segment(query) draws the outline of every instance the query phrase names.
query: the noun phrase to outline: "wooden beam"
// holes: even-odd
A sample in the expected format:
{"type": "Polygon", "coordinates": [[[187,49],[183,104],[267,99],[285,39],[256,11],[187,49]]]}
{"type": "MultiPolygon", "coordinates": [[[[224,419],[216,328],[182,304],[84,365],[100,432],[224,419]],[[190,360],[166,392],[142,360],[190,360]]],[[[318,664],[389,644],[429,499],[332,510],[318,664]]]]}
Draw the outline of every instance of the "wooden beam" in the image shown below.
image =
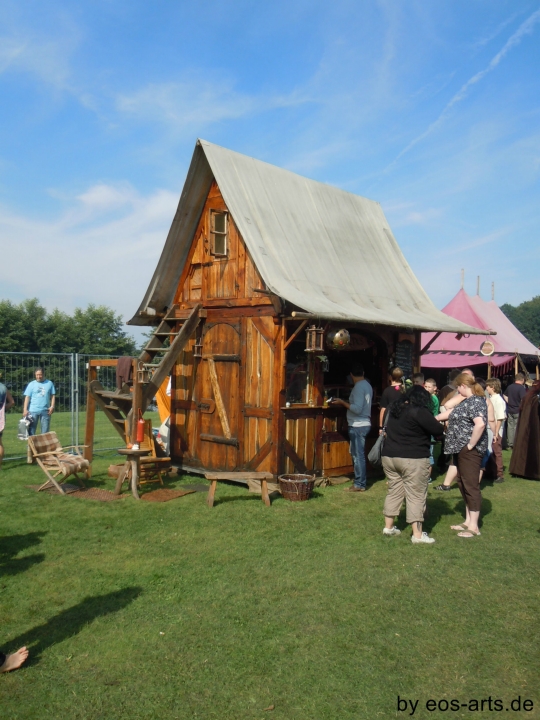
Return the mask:
{"type": "Polygon", "coordinates": [[[433,337],[425,346],[421,349],[420,354],[421,355],[428,351],[432,344],[438,339],[441,334],[442,331],[438,331],[433,337]]]}
{"type": "Polygon", "coordinates": [[[150,382],[143,391],[142,408],[143,412],[156,394],[164,381],[170,373],[179,355],[183,350],[194,332],[200,321],[199,312],[202,306],[199,302],[193,309],[183,325],[181,330],[172,343],[167,353],[154,373],[150,382]]]}
{"type": "Polygon", "coordinates": [[[215,366],[215,362],[213,358],[208,358],[208,367],[216,405],[225,437],[229,439],[232,437],[226,411],[220,389],[215,366]]]}
{"type": "Polygon", "coordinates": [[[118,359],[105,358],[103,359],[93,359],[89,359],[88,364],[89,368],[92,367],[94,368],[99,367],[117,367],[118,359]]]}
{"type": "Polygon", "coordinates": [[[294,340],[297,336],[307,324],[309,320],[304,320],[299,326],[296,330],[291,336],[285,343],[284,345],[284,349],[286,349],[294,340]]]}
{"type": "Polygon", "coordinates": [[[237,438],[228,438],[202,433],[199,436],[200,439],[204,441],[233,446],[238,448],[239,442],[237,438]]]}
{"type": "MultiPolygon", "coordinates": [[[[88,380],[87,391],[86,414],[85,441],[85,446],[83,454],[84,458],[91,463],[93,459],[93,447],[95,424],[95,418],[96,402],[90,388],[93,381],[97,380],[97,371],[90,361],[88,369],[88,380]]],[[[91,466],[89,472],[91,471],[91,466]]]]}
{"type": "Polygon", "coordinates": [[[273,443],[270,437],[262,446],[253,458],[246,464],[246,469],[250,470],[254,470],[260,465],[270,452],[272,448],[273,443]]]}
{"type": "Polygon", "coordinates": [[[292,462],[296,470],[304,474],[309,474],[307,467],[298,455],[293,447],[287,439],[285,439],[283,445],[284,451],[289,458],[292,462]]]}

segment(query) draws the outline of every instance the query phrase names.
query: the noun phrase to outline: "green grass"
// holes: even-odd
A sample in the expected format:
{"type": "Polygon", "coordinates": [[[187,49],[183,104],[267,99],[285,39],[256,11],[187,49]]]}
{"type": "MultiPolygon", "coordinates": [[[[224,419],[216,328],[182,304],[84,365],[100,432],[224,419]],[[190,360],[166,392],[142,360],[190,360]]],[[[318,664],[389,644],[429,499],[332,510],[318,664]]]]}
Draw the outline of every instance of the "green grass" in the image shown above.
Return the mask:
{"type": "MultiPolygon", "coordinates": [[[[120,437],[115,431],[111,423],[101,411],[97,411],[95,417],[94,452],[99,453],[122,445],[120,437]]],[[[20,413],[10,412],[6,416],[6,425],[2,437],[6,458],[14,458],[26,455],[26,443],[17,439],[18,423],[22,416],[20,413]]],[[[71,412],[55,412],[52,417],[50,429],[55,431],[64,446],[72,445],[71,412]]],[[[85,434],[86,412],[79,412],[79,444],[84,444],[85,434]]],[[[152,420],[153,427],[158,428],[160,424],[158,412],[145,412],[145,418],[152,420]]]]}
{"type": "MultiPolygon", "coordinates": [[[[12,650],[25,643],[31,647],[31,660],[22,670],[0,677],[0,715],[11,720],[56,719],[87,720],[194,719],[348,720],[409,717],[411,711],[396,713],[397,696],[421,700],[414,718],[500,718],[502,713],[484,711],[426,712],[426,700],[503,698],[505,705],[518,696],[534,700],[533,712],[503,712],[501,717],[539,717],[538,648],[539,482],[507,478],[506,484],[484,486],[484,518],[481,538],[459,539],[448,527],[461,517],[462,503],[457,490],[443,494],[430,488],[428,529],[438,541],[432,546],[412,546],[409,528],[398,538],[383,538],[381,510],[387,485],[378,480],[365,495],[345,494],[342,486],[319,489],[308,503],[291,503],[281,498],[268,508],[241,486],[219,485],[214,509],[207,508],[203,492],[162,504],[139,502],[130,497],[106,504],[32,492],[24,487],[42,481],[38,467],[6,462],[0,476],[1,530],[1,647],[12,650]]],[[[113,480],[106,476],[107,459],[95,460],[93,483],[112,490],[113,480]]],[[[174,487],[201,480],[185,477],[170,482],[174,487]]]]}

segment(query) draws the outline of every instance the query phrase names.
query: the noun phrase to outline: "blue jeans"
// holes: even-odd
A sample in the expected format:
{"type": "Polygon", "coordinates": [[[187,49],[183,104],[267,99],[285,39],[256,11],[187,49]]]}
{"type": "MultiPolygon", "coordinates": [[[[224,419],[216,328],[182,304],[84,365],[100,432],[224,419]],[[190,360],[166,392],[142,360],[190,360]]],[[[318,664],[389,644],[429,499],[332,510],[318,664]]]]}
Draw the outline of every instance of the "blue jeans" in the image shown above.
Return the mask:
{"type": "Polygon", "coordinates": [[[349,425],[348,429],[350,442],[350,451],[353,461],[354,473],[355,477],[354,482],[354,486],[360,488],[366,489],[366,469],[365,446],[365,441],[367,436],[370,431],[370,426],[354,427],[349,425]]]}
{"type": "Polygon", "coordinates": [[[37,434],[37,430],[38,420],[40,420],[40,429],[42,434],[43,434],[49,431],[50,423],[50,416],[46,410],[39,412],[30,412],[34,419],[32,423],[28,429],[28,434],[32,436],[37,434]]]}

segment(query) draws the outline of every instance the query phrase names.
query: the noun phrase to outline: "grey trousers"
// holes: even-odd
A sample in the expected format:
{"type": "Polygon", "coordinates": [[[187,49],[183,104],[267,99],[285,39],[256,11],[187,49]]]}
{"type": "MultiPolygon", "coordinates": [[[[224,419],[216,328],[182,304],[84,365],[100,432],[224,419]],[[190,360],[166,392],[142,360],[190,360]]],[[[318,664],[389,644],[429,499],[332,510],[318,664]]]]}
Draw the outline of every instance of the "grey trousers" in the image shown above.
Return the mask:
{"type": "Polygon", "coordinates": [[[429,458],[412,459],[408,458],[391,458],[382,456],[382,463],[388,482],[388,491],[383,510],[383,515],[387,517],[395,517],[399,514],[403,501],[406,500],[406,523],[423,522],[426,503],[430,466],[429,458]]]}
{"type": "Polygon", "coordinates": [[[519,416],[519,413],[514,414],[508,413],[507,420],[507,439],[508,447],[511,448],[513,447],[514,443],[516,429],[519,416]]]}

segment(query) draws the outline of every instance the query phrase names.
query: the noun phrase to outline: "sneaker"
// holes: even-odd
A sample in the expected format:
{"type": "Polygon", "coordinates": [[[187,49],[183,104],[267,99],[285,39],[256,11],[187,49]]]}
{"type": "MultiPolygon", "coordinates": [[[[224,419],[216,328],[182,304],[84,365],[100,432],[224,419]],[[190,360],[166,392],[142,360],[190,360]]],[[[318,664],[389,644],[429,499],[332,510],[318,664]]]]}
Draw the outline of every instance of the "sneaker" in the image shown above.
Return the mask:
{"type": "Polygon", "coordinates": [[[499,477],[494,480],[494,483],[501,483],[505,482],[504,477],[499,477]]]}
{"type": "Polygon", "coordinates": [[[390,528],[390,529],[385,527],[382,532],[383,532],[383,535],[392,536],[399,535],[402,533],[401,532],[398,528],[394,527],[390,528]]]}
{"type": "Polygon", "coordinates": [[[428,480],[428,484],[431,484],[433,481],[434,480],[430,477],[428,480]]]}
{"type": "Polygon", "coordinates": [[[427,532],[423,532],[420,538],[415,538],[417,537],[412,536],[411,540],[413,544],[423,543],[426,544],[431,544],[435,543],[435,539],[428,536],[427,532]]]}
{"type": "Polygon", "coordinates": [[[441,484],[437,486],[436,485],[435,490],[442,491],[449,491],[451,490],[451,486],[446,486],[443,484],[441,484]]]}

